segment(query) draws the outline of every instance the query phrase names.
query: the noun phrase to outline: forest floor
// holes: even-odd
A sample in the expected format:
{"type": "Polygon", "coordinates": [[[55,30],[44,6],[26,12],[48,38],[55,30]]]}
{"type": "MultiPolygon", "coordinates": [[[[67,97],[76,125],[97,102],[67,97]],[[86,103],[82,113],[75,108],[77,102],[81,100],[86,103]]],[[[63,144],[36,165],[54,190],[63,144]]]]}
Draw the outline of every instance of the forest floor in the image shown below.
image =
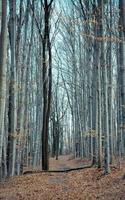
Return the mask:
{"type": "MultiPolygon", "coordinates": [[[[112,170],[110,174],[105,176],[103,175],[103,171],[96,168],[90,168],[81,170],[73,171],[66,173],[58,173],[44,172],[24,175],[16,177],[9,178],[6,182],[0,184],[0,200],[93,200],[97,199],[102,200],[125,200],[125,176],[124,178],[125,170],[125,162],[122,160],[121,169],[112,166],[112,170]]],[[[59,170],[72,168],[76,167],[80,167],[85,165],[85,161],[79,159],[75,159],[71,156],[60,156],[58,161],[54,159],[50,159],[50,169],[55,169],[59,170]]]]}

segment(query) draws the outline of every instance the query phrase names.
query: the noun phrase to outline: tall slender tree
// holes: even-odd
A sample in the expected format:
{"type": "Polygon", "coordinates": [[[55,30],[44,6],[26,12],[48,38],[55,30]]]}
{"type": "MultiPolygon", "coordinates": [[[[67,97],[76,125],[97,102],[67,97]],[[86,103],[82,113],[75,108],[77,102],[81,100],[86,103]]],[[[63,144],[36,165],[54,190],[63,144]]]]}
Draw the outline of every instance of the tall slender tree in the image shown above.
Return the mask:
{"type": "Polygon", "coordinates": [[[121,141],[121,143],[123,139],[124,153],[125,151],[125,133],[124,135],[125,131],[125,11],[124,13],[125,5],[125,1],[123,0],[119,0],[119,17],[120,15],[119,22],[119,36],[121,41],[119,45],[119,82],[120,96],[121,102],[120,107],[121,113],[122,117],[121,115],[120,125],[122,133],[122,137],[123,136],[121,141]]]}
{"type": "Polygon", "coordinates": [[[4,122],[5,114],[6,96],[6,77],[7,67],[6,63],[7,55],[7,4],[8,6],[7,0],[2,0],[2,7],[1,24],[0,41],[0,179],[2,175],[2,154],[4,141],[5,133],[5,120],[4,122]]]}
{"type": "Polygon", "coordinates": [[[50,19],[52,10],[52,6],[53,0],[51,0],[48,4],[48,0],[44,0],[44,28],[43,39],[42,46],[43,44],[42,54],[43,64],[42,62],[43,72],[43,78],[42,76],[43,82],[43,119],[42,126],[43,124],[42,133],[42,166],[43,170],[48,170],[49,166],[48,160],[49,162],[48,147],[48,137],[49,131],[48,133],[50,112],[51,101],[51,97],[52,79],[52,63],[51,50],[50,31],[50,19]]]}

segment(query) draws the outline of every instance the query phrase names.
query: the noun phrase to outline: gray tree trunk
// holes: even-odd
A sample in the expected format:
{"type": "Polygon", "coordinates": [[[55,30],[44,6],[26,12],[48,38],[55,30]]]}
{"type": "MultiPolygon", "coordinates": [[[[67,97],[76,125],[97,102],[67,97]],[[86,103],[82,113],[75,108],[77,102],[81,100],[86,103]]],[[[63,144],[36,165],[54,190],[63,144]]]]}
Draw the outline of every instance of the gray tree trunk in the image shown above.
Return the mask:
{"type": "MultiPolygon", "coordinates": [[[[6,96],[6,73],[7,67],[6,67],[7,49],[7,4],[7,0],[2,0],[2,17],[1,24],[0,41],[0,171],[1,173],[2,163],[2,153],[4,142],[4,133],[5,133],[4,129],[5,123],[4,125],[5,114],[6,96]]],[[[0,176],[2,175],[0,172],[0,176]]]]}

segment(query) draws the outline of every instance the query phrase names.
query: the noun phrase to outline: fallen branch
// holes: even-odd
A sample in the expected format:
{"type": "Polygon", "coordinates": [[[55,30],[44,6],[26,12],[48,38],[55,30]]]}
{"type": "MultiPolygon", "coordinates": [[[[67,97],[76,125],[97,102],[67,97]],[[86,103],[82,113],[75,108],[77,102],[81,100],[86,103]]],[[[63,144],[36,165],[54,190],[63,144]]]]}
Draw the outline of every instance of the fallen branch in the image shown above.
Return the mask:
{"type": "Polygon", "coordinates": [[[41,170],[36,170],[38,171],[31,170],[25,171],[24,170],[23,175],[28,174],[42,173],[47,173],[45,172],[50,173],[68,173],[68,172],[80,170],[90,168],[92,167],[92,165],[88,165],[88,166],[79,167],[75,168],[64,169],[60,170],[47,170],[49,171],[41,170]]]}

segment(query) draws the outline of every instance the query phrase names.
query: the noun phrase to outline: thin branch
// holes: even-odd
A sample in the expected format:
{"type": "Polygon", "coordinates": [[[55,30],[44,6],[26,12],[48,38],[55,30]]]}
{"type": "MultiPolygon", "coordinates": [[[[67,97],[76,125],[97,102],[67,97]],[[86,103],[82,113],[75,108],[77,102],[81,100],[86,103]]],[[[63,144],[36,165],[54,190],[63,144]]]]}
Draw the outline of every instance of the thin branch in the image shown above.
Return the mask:
{"type": "Polygon", "coordinates": [[[49,4],[48,5],[49,9],[50,8],[54,0],[51,0],[49,4]]]}
{"type": "Polygon", "coordinates": [[[29,2],[31,10],[33,14],[33,18],[34,18],[36,26],[38,30],[41,40],[43,41],[43,36],[42,38],[41,30],[39,26],[39,24],[36,18],[34,13],[34,9],[31,3],[32,2],[29,2]]]}

